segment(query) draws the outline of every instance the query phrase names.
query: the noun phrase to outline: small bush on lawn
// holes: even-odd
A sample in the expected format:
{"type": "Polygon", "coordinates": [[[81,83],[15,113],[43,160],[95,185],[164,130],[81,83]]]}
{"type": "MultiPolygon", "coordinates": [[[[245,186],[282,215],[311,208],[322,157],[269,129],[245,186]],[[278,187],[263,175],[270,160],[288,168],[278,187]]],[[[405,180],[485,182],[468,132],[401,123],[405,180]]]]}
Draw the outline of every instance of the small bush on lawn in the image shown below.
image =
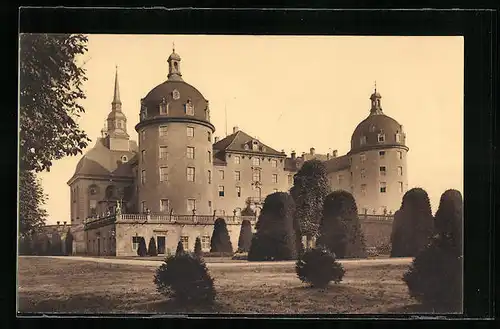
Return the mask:
{"type": "Polygon", "coordinates": [[[156,244],[154,237],[151,237],[150,242],[149,240],[148,255],[151,256],[156,256],[158,255],[157,251],[156,244]]]}
{"type": "Polygon", "coordinates": [[[201,241],[200,237],[197,237],[195,241],[194,252],[195,255],[199,257],[201,257],[203,253],[202,252],[201,241]]]}
{"type": "Polygon", "coordinates": [[[183,246],[182,242],[180,241],[179,240],[176,250],[176,254],[174,255],[179,255],[184,253],[185,252],[183,246]]]}
{"type": "Polygon", "coordinates": [[[143,237],[141,237],[139,243],[139,245],[137,251],[138,256],[139,256],[143,257],[147,255],[147,250],[145,240],[143,237]]]}
{"type": "Polygon", "coordinates": [[[339,283],[342,279],[345,273],[343,266],[336,260],[335,255],[325,248],[320,247],[305,251],[303,255],[296,261],[296,273],[301,281],[309,284],[314,287],[321,288],[325,287],[332,281],[335,283],[339,283]]]}
{"type": "Polygon", "coordinates": [[[202,258],[196,256],[188,253],[180,253],[179,255],[167,257],[164,262],[157,270],[154,279],[158,292],[168,297],[173,299],[180,304],[210,305],[214,302],[216,293],[212,279],[202,258]]]}
{"type": "Polygon", "coordinates": [[[439,207],[435,217],[438,232],[431,241],[414,259],[409,269],[404,275],[403,280],[407,284],[410,295],[424,305],[432,307],[435,311],[444,312],[460,312],[463,296],[462,291],[463,257],[461,240],[462,236],[462,226],[463,206],[461,193],[455,190],[449,190],[442,194],[439,207]]]}

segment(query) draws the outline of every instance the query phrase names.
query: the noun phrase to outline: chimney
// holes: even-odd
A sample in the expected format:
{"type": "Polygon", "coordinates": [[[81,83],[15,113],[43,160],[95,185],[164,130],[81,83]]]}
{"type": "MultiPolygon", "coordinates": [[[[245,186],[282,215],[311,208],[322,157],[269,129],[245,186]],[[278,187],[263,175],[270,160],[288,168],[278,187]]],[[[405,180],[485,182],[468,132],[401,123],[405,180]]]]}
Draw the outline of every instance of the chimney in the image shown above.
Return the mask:
{"type": "Polygon", "coordinates": [[[334,158],[337,157],[338,153],[338,150],[333,150],[332,155],[334,158]]]}
{"type": "Polygon", "coordinates": [[[313,147],[311,148],[310,149],[310,154],[313,155],[315,154],[315,148],[313,147]]]}
{"type": "Polygon", "coordinates": [[[327,160],[331,159],[330,158],[330,154],[328,152],[327,154],[327,160]]]}
{"type": "Polygon", "coordinates": [[[67,221],[64,221],[63,224],[65,227],[67,223],[67,221]]]}
{"type": "Polygon", "coordinates": [[[214,139],[214,141],[216,144],[219,140],[219,138],[217,135],[214,139]]]}
{"type": "Polygon", "coordinates": [[[239,131],[239,130],[238,126],[234,126],[233,129],[233,134],[239,131]]]}
{"type": "Polygon", "coordinates": [[[60,221],[59,221],[56,222],[58,227],[60,225],[60,221]]]}
{"type": "Polygon", "coordinates": [[[296,152],[293,150],[291,153],[291,158],[294,159],[296,158],[296,152]]]}

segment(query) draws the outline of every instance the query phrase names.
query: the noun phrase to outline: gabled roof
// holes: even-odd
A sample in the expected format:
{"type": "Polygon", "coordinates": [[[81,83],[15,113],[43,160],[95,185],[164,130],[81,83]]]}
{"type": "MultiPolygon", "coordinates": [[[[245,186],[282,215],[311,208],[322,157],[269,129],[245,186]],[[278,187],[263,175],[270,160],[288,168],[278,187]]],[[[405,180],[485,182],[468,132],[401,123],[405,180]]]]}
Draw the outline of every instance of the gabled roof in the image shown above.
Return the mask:
{"type": "Polygon", "coordinates": [[[213,145],[213,149],[219,151],[228,151],[250,153],[270,155],[281,156],[285,156],[285,154],[274,149],[266,145],[257,139],[252,137],[244,132],[240,130],[232,134],[219,141],[213,145]],[[260,149],[256,151],[252,149],[251,144],[253,141],[257,141],[260,149]],[[248,145],[248,148],[245,148],[245,145],[248,145]]]}

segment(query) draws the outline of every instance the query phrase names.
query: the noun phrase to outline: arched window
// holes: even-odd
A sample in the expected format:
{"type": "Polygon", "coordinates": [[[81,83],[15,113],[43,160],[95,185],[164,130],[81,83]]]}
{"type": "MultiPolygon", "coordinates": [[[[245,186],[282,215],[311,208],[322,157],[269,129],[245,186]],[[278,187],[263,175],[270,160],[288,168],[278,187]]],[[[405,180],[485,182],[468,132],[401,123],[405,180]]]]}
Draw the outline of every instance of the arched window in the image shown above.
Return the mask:
{"type": "Polygon", "coordinates": [[[116,195],[116,190],[115,186],[111,185],[106,188],[106,190],[105,195],[106,199],[111,199],[115,197],[116,195]]]}
{"type": "Polygon", "coordinates": [[[128,161],[128,157],[125,155],[124,154],[121,158],[121,161],[124,163],[128,161]]]}

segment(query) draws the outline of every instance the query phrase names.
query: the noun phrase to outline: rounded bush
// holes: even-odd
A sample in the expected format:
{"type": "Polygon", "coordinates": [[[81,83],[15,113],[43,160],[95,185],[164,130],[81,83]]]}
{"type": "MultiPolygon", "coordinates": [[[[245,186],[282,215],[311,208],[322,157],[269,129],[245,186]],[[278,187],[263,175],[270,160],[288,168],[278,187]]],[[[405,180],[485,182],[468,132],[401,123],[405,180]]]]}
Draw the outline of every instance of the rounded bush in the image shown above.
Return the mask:
{"type": "Polygon", "coordinates": [[[301,281],[309,284],[314,287],[322,288],[327,286],[332,281],[335,283],[339,283],[342,279],[345,273],[343,266],[336,260],[335,255],[325,248],[320,248],[309,249],[296,261],[296,271],[297,275],[301,281]]]}
{"type": "Polygon", "coordinates": [[[213,280],[209,274],[206,265],[202,259],[188,253],[182,253],[178,255],[167,257],[164,262],[157,270],[154,279],[158,292],[170,298],[181,304],[212,304],[215,299],[216,292],[214,288],[213,280]]]}
{"type": "Polygon", "coordinates": [[[462,255],[462,246],[463,206],[462,194],[459,191],[450,189],[444,192],[441,197],[439,207],[435,215],[435,229],[438,234],[449,239],[453,247],[462,255]]]}

